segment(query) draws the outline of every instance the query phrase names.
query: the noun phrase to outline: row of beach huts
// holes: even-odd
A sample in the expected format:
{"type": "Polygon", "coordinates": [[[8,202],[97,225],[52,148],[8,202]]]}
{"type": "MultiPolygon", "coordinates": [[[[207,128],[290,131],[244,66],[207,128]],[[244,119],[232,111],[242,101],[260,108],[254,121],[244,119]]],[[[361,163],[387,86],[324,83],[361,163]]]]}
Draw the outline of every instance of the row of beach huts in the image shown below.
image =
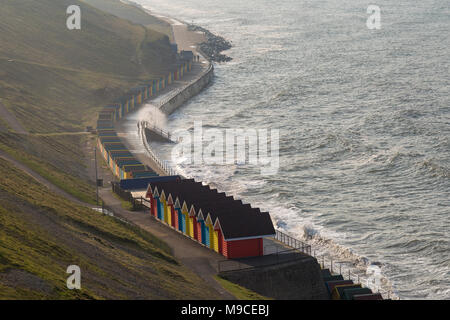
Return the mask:
{"type": "Polygon", "coordinates": [[[119,179],[128,179],[145,178],[157,176],[155,172],[143,164],[137,159],[133,155],[120,140],[114,128],[114,123],[118,121],[142,104],[148,99],[157,94],[166,87],[175,81],[181,79],[184,75],[192,69],[192,59],[184,59],[177,67],[166,76],[142,85],[133,89],[127,94],[114,103],[106,106],[99,112],[97,123],[98,147],[108,165],[114,174],[119,179]]]}
{"type": "Polygon", "coordinates": [[[250,204],[244,204],[241,200],[237,200],[226,194],[192,179],[184,179],[174,176],[161,181],[154,180],[149,182],[145,196],[151,215],[157,219],[190,238],[222,255],[228,259],[260,256],[264,255],[263,239],[267,237],[273,238],[276,234],[269,212],[262,212],[257,208],[252,208],[250,204]]]}

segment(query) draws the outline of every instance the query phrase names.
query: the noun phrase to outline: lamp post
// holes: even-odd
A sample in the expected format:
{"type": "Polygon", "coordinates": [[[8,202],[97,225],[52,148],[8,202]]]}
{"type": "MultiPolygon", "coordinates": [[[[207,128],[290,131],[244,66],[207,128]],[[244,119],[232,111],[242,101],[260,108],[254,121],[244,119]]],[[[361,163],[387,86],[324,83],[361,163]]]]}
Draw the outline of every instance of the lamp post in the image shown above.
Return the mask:
{"type": "Polygon", "coordinates": [[[95,180],[96,186],[96,199],[97,207],[99,204],[99,199],[98,182],[98,178],[97,161],[97,148],[96,145],[94,149],[95,161],[95,170],[96,182],[95,180]]]}

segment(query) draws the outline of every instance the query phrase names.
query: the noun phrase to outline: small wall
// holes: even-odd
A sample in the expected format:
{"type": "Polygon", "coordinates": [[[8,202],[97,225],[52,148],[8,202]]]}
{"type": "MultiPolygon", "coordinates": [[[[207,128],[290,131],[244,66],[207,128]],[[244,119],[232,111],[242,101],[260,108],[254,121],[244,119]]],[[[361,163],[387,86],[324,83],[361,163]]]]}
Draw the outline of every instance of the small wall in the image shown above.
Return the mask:
{"type": "Polygon", "coordinates": [[[245,270],[231,271],[218,274],[225,279],[240,285],[267,297],[284,300],[326,300],[328,297],[319,266],[316,259],[312,257],[306,257],[304,259],[266,267],[256,268],[245,270]]]}
{"type": "Polygon", "coordinates": [[[213,78],[214,70],[212,63],[210,69],[202,76],[197,80],[160,107],[160,110],[167,114],[170,114],[194,96],[201,92],[206,86],[208,86],[213,78]]]}

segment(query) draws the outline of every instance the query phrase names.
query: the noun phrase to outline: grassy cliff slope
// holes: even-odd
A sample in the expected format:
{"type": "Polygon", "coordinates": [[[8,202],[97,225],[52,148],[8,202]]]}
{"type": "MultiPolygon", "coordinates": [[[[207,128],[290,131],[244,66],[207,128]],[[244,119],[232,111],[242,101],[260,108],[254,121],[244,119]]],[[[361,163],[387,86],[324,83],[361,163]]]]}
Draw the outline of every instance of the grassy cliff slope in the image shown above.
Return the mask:
{"type": "Polygon", "coordinates": [[[143,25],[149,27],[154,30],[158,31],[167,35],[173,41],[173,35],[171,27],[167,22],[158,19],[153,16],[149,15],[145,12],[143,8],[137,5],[132,2],[120,0],[81,0],[105,12],[107,12],[116,16],[127,20],[134,23],[143,25]]]}
{"type": "MultiPolygon", "coordinates": [[[[88,136],[82,133],[86,125],[92,125],[101,107],[117,98],[133,86],[166,73],[174,59],[167,35],[111,15],[78,0],[2,0],[0,14],[0,103],[25,129],[25,133],[14,132],[8,122],[12,118],[0,117],[0,150],[83,202],[94,203],[94,187],[88,178],[87,169],[90,159],[86,158],[84,150],[88,136]],[[70,5],[80,5],[82,12],[82,30],[70,31],[66,28],[66,8],[70,5]]],[[[0,157],[0,299],[197,299],[214,298],[218,295],[193,273],[182,266],[173,258],[166,244],[144,231],[76,204],[54,193],[0,157]],[[81,266],[81,291],[66,289],[66,267],[73,264],[81,266]]]]}
{"type": "Polygon", "coordinates": [[[212,291],[194,274],[178,264],[165,244],[148,233],[110,217],[83,207],[78,206],[50,192],[25,174],[11,166],[8,162],[0,159],[0,255],[0,299],[79,299],[184,299],[188,298],[197,299],[215,298],[216,294],[212,291]],[[82,290],[68,290],[66,286],[66,270],[69,265],[77,265],[81,268],[82,290]]]}
{"type": "Polygon", "coordinates": [[[40,174],[64,190],[86,202],[93,203],[93,189],[87,180],[86,163],[91,159],[85,159],[83,149],[87,137],[70,135],[84,130],[86,126],[95,124],[97,112],[106,104],[113,101],[131,88],[147,80],[159,77],[166,73],[175,59],[167,36],[142,25],[135,24],[104,12],[78,0],[42,0],[38,1],[20,0],[4,0],[1,5],[0,16],[0,103],[30,135],[22,136],[12,132],[8,120],[0,115],[0,149],[30,166],[40,174]],[[66,10],[69,5],[79,5],[81,9],[81,30],[68,30],[66,26],[66,10]]]}
{"type": "Polygon", "coordinates": [[[146,80],[158,77],[166,72],[174,59],[167,36],[140,25],[135,24],[108,14],[77,0],[42,0],[38,1],[20,0],[3,0],[0,13],[0,93],[3,103],[30,132],[75,131],[80,130],[104,103],[120,96],[127,89],[146,80]],[[81,30],[68,30],[66,26],[66,10],[69,5],[79,5],[81,9],[81,30]]]}

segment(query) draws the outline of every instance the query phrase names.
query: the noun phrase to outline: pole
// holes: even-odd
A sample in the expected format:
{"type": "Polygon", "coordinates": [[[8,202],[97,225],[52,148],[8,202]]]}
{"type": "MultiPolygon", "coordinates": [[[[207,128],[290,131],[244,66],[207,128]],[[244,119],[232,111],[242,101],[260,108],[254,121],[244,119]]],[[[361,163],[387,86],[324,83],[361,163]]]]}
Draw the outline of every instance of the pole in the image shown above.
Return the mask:
{"type": "Polygon", "coordinates": [[[96,199],[97,207],[99,204],[99,199],[98,182],[98,178],[97,161],[97,148],[96,145],[94,149],[95,159],[95,170],[96,182],[95,180],[96,186],[96,199]]]}

